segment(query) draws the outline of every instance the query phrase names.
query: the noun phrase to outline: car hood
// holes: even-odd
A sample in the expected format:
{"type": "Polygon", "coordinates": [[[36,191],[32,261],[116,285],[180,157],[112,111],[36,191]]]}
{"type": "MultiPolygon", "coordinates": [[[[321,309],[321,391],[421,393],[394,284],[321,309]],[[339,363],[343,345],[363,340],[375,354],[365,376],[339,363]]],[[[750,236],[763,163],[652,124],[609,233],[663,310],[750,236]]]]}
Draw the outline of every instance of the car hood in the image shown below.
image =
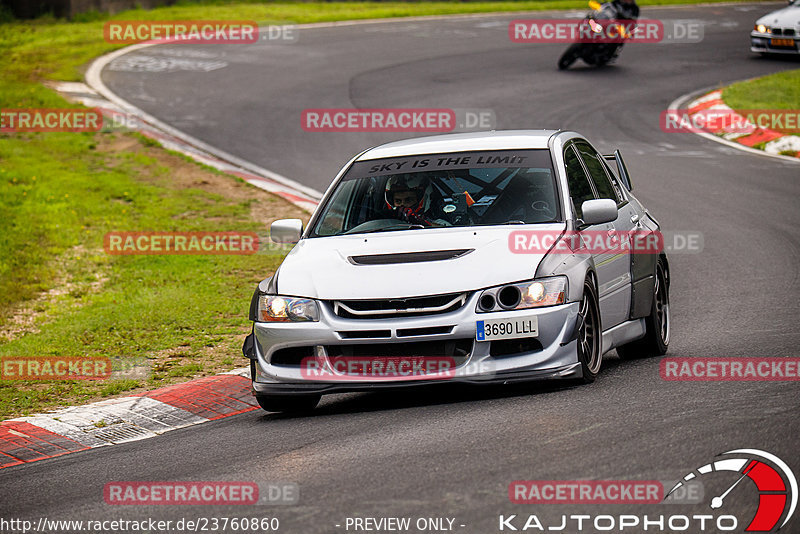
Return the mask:
{"type": "Polygon", "coordinates": [[[510,252],[508,238],[513,230],[530,230],[560,232],[566,228],[564,223],[553,224],[513,225],[497,227],[442,228],[302,239],[285,258],[277,276],[277,289],[280,294],[328,300],[339,299],[364,299],[401,298],[419,295],[431,295],[473,290],[533,278],[543,254],[518,254],[510,252]],[[430,259],[438,254],[449,255],[444,251],[465,250],[472,251],[449,259],[430,259]],[[393,256],[376,259],[393,263],[375,264],[375,255],[396,255],[405,253],[423,253],[412,256],[393,256]]]}
{"type": "Polygon", "coordinates": [[[800,6],[789,6],[770,13],[760,18],[756,22],[756,24],[763,24],[768,26],[789,27],[797,27],[800,23],[800,6]]]}

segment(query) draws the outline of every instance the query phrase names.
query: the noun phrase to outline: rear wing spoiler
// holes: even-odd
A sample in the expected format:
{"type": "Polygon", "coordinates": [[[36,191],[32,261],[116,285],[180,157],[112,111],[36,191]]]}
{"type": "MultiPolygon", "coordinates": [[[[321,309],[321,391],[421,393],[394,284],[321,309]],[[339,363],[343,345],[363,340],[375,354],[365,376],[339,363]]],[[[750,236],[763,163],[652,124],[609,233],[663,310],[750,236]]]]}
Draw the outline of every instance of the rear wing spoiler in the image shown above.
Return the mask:
{"type": "Polygon", "coordinates": [[[604,154],[603,158],[608,161],[616,161],[617,173],[624,186],[630,191],[632,191],[632,183],[631,178],[621,154],[618,149],[612,154],[604,154]]]}

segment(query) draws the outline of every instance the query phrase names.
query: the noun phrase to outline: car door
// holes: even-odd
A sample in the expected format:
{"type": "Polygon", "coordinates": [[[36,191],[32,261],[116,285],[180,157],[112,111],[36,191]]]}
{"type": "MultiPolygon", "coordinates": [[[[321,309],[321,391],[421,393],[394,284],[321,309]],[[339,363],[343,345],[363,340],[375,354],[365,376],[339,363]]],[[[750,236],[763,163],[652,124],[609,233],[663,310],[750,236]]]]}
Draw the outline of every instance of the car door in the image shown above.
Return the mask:
{"type": "MultiPolygon", "coordinates": [[[[631,254],[621,250],[593,254],[598,277],[598,290],[603,329],[606,330],[622,323],[629,318],[631,302],[631,254]]],[[[618,207],[618,215],[616,220],[605,224],[592,226],[590,230],[600,232],[605,237],[613,239],[618,244],[620,236],[630,232],[634,226],[631,216],[629,203],[625,202],[607,174],[602,158],[587,142],[580,140],[574,143],[574,148],[579,155],[595,192],[597,198],[606,198],[614,200],[618,207]]]]}
{"type": "Polygon", "coordinates": [[[637,235],[639,247],[646,242],[645,249],[641,249],[630,256],[631,268],[631,285],[632,289],[630,319],[645,317],[651,312],[656,264],[658,260],[657,247],[664,243],[652,241],[652,233],[659,229],[649,217],[641,204],[628,193],[622,182],[607,164],[604,165],[606,172],[619,196],[624,199],[624,204],[620,206],[620,216],[631,223],[631,231],[637,235]]]}
{"type": "MultiPolygon", "coordinates": [[[[571,201],[577,218],[582,218],[582,205],[585,201],[598,198],[596,188],[589,176],[586,166],[582,161],[577,147],[571,142],[564,150],[564,161],[571,201]]],[[[618,313],[611,313],[609,302],[610,288],[616,287],[613,283],[615,277],[619,279],[619,263],[612,263],[614,254],[592,252],[597,278],[600,310],[603,328],[606,329],[618,323],[618,313]]],[[[582,239],[587,238],[591,242],[593,237],[599,234],[605,235],[610,229],[610,224],[599,224],[585,227],[580,230],[582,239]]]]}

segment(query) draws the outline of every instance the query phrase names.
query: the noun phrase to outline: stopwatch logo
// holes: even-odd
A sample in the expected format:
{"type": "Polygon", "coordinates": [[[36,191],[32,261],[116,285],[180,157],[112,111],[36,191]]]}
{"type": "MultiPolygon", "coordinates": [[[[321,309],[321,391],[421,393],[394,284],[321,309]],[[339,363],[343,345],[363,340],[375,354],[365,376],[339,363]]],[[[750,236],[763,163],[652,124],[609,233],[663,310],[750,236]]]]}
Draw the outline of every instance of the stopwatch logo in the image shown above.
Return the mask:
{"type": "Polygon", "coordinates": [[[785,462],[771,453],[755,449],[738,449],[719,454],[718,457],[727,457],[699,467],[683,477],[667,494],[665,498],[689,481],[714,472],[733,472],[741,474],[730,487],[720,495],[712,498],[709,506],[713,509],[720,509],[724,504],[725,498],[735,489],[744,478],[748,478],[757,486],[759,502],[756,514],[744,532],[768,532],[774,529],[782,517],[784,518],[778,529],[782,528],[790,520],[796,509],[798,498],[798,486],[796,478],[785,462]]]}

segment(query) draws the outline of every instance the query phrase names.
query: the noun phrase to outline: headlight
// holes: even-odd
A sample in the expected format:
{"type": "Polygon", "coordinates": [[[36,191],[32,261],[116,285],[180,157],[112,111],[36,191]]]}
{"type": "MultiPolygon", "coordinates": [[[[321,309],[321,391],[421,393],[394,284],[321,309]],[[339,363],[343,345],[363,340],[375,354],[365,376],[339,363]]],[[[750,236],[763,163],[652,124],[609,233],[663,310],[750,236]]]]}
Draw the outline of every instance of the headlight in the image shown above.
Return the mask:
{"type": "Polygon", "coordinates": [[[310,321],[314,322],[319,321],[319,308],[316,301],[310,299],[269,295],[261,295],[258,300],[258,308],[257,317],[260,322],[287,322],[310,321]]]}
{"type": "Polygon", "coordinates": [[[754,28],[756,32],[763,33],[768,33],[770,29],[766,26],[762,24],[756,24],[754,28]]]}
{"type": "Polygon", "coordinates": [[[565,303],[567,290],[567,278],[563,276],[543,278],[526,282],[495,287],[483,291],[479,298],[477,308],[478,313],[507,310],[518,310],[557,305],[565,303]]]}

